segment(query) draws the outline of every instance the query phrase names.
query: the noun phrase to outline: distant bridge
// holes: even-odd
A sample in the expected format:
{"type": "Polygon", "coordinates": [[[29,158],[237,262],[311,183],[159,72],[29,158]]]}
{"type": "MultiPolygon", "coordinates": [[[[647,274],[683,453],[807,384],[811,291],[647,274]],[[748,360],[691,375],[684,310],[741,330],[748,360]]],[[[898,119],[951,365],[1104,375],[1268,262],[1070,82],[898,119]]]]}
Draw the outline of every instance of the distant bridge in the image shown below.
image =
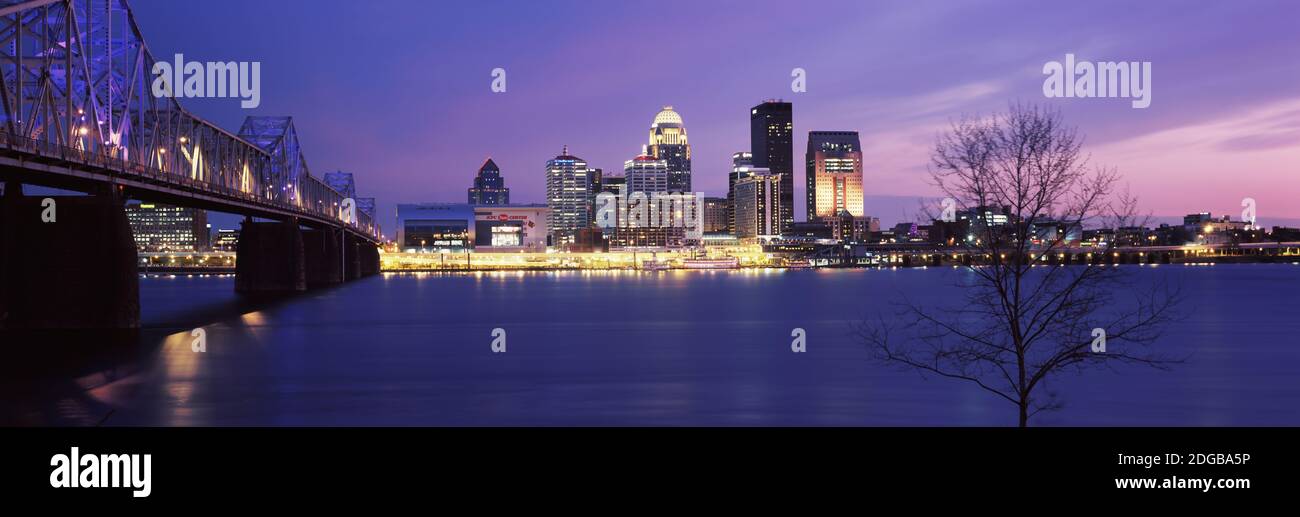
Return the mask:
{"type": "Polygon", "coordinates": [[[125,0],[0,0],[0,179],[6,187],[0,210],[0,328],[133,327],[140,321],[135,246],[122,206],[128,198],[244,215],[236,277],[237,290],[248,293],[302,291],[309,285],[326,285],[378,272],[379,225],[351,200],[310,173],[291,117],[248,117],[238,133],[231,133],[187,111],[173,98],[152,95],[154,60],[125,0]],[[92,196],[57,197],[51,213],[42,198],[23,197],[22,183],[80,191],[92,196]],[[253,222],[254,217],[279,222],[253,222]],[[94,262],[79,259],[92,254],[94,262]]]}

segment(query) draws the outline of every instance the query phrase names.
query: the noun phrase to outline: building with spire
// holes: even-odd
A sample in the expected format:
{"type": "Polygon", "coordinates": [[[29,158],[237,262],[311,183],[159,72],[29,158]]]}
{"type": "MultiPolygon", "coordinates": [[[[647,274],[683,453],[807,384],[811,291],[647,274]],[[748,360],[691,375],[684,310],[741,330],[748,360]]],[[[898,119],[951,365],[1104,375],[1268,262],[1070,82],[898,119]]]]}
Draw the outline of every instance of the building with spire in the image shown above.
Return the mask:
{"type": "Polygon", "coordinates": [[[509,195],[509,188],[504,186],[504,180],[498,167],[491,158],[488,158],[479,169],[474,181],[474,185],[468,189],[468,204],[482,206],[506,205],[510,204],[509,195]]]}
{"type": "Polygon", "coordinates": [[[645,154],[656,159],[663,160],[667,166],[667,191],[672,192],[690,192],[692,188],[691,173],[691,151],[682,117],[670,106],[665,106],[654,118],[649,134],[649,140],[645,154]]]}

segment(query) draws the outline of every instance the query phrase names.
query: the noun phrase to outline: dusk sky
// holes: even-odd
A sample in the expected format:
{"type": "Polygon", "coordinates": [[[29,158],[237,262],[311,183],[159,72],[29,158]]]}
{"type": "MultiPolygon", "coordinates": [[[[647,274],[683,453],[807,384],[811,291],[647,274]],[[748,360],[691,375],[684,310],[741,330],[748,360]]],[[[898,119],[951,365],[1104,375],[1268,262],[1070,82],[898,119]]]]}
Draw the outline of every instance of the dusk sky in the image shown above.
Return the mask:
{"type": "Polygon", "coordinates": [[[621,172],[624,161],[639,153],[654,114],[665,104],[682,114],[692,146],[694,187],[710,196],[724,196],[731,153],[748,149],[748,108],[768,97],[794,102],[797,219],[803,217],[804,148],[809,130],[857,130],[863,142],[867,211],[889,225],[915,213],[920,199],[936,194],[926,181],[926,166],[936,135],[962,114],[988,114],[1018,100],[1056,107],[1084,134],[1093,163],[1117,167],[1147,210],[1161,217],[1206,210],[1239,218],[1242,198],[1255,197],[1263,225],[1300,216],[1300,2],[1050,2],[899,1],[895,2],[493,2],[228,0],[221,2],[135,1],[132,9],[156,59],[169,60],[175,52],[197,61],[261,61],[261,107],[244,111],[236,99],[185,99],[187,108],[235,132],[245,115],[292,115],[313,175],[342,169],[357,174],[359,195],[379,198],[380,223],[391,228],[395,202],[463,202],[477,168],[489,155],[500,166],[515,203],[544,203],[544,164],[565,146],[595,167],[621,172]],[[1151,61],[1154,88],[1149,109],[1133,109],[1128,99],[1048,99],[1042,94],[1044,62],[1064,60],[1066,52],[1088,61],[1151,61]],[[499,66],[507,71],[507,93],[491,93],[491,71],[499,66]],[[806,69],[808,92],[791,93],[791,69],[806,69]]]}

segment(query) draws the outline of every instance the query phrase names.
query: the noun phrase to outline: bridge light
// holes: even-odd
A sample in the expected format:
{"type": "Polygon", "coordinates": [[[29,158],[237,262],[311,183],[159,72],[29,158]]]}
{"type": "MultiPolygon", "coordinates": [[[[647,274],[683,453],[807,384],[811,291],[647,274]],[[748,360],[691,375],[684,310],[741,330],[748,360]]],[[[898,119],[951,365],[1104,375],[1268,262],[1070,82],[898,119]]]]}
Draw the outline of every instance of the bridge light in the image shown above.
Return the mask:
{"type": "Polygon", "coordinates": [[[158,154],[166,154],[166,149],[164,148],[159,148],[158,152],[160,153],[158,154]]]}
{"type": "Polygon", "coordinates": [[[184,136],[180,136],[179,141],[182,143],[186,143],[188,142],[188,138],[184,136]]]}
{"type": "Polygon", "coordinates": [[[88,127],[82,126],[78,128],[78,134],[82,136],[88,135],[89,131],[88,127]]]}

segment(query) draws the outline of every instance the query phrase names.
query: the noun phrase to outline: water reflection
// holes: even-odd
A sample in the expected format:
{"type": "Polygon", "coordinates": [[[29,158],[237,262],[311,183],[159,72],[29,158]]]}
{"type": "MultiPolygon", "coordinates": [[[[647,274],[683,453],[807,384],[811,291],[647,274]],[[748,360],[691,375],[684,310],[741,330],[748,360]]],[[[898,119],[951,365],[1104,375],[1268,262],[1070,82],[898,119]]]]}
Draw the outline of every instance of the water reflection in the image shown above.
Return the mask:
{"type": "MultiPolygon", "coordinates": [[[[850,331],[853,322],[904,294],[921,303],[943,303],[956,299],[953,283],[969,272],[952,268],[851,270],[627,271],[392,273],[285,299],[248,299],[234,295],[231,277],[148,277],[141,282],[145,327],[133,333],[7,333],[0,349],[0,423],[7,425],[813,425],[1007,425],[1015,422],[1012,412],[977,388],[890,370],[870,362],[850,331]],[[509,330],[509,353],[493,355],[489,346],[494,327],[509,330]],[[790,354],[790,329],[806,328],[809,353],[790,354]],[[191,329],[204,327],[208,351],[193,353],[191,329]]],[[[1170,372],[1122,369],[1062,380],[1056,388],[1066,396],[1067,411],[1040,417],[1041,425],[1300,425],[1300,347],[1292,346],[1300,324],[1291,313],[1300,301],[1300,268],[1292,265],[1241,265],[1237,266],[1133,268],[1136,283],[1161,279],[1182,281],[1194,316],[1160,343],[1193,358],[1170,372]]]]}

